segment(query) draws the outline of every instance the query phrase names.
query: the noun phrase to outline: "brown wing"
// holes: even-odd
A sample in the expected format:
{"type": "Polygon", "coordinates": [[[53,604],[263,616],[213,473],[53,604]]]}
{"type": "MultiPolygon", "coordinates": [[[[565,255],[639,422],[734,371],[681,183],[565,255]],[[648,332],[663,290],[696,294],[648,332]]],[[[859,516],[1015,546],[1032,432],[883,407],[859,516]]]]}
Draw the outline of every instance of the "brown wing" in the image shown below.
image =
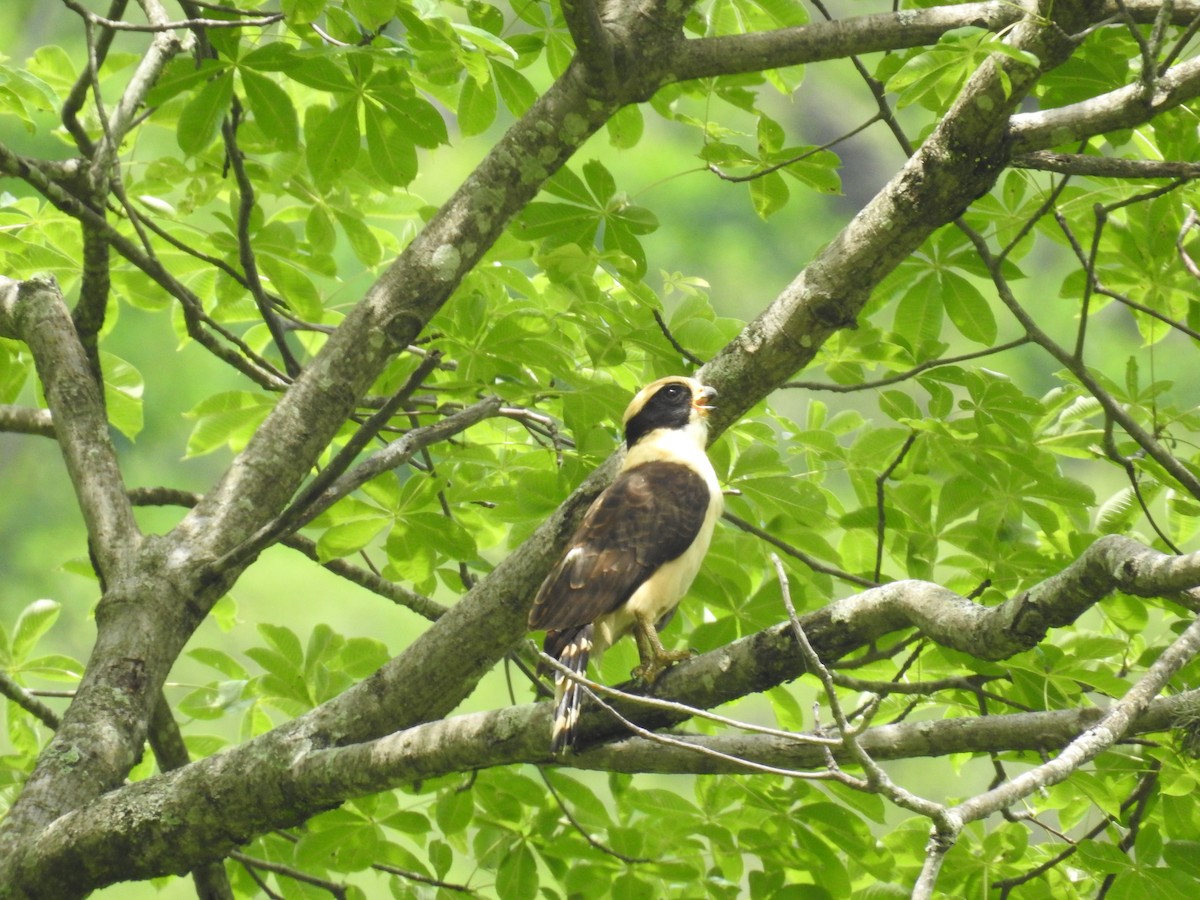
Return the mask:
{"type": "Polygon", "coordinates": [[[541,585],[528,619],[530,630],[552,630],[584,625],[619,607],[659,566],[681,555],[698,535],[711,497],[703,478],[688,466],[670,462],[649,462],[624,471],[594,502],[558,563],[541,585]]]}

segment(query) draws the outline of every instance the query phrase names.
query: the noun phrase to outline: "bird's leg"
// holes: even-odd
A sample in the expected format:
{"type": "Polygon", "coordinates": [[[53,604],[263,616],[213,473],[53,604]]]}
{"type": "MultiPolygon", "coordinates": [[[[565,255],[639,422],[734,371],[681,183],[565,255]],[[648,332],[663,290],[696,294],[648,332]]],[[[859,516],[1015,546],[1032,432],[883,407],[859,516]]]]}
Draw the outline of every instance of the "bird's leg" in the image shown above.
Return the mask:
{"type": "Polygon", "coordinates": [[[691,657],[693,650],[669,651],[665,649],[659,637],[655,623],[650,617],[644,614],[637,614],[633,630],[634,636],[637,643],[641,664],[632,671],[632,676],[652,685],[659,675],[672,664],[691,657]]]}

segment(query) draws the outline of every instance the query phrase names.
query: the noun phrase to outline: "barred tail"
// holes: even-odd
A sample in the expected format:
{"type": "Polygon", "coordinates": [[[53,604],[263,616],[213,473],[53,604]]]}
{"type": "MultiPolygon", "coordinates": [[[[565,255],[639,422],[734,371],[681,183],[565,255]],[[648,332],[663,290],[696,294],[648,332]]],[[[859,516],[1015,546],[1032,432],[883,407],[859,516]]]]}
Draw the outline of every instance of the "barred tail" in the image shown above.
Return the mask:
{"type": "MultiPolygon", "coordinates": [[[[574,747],[575,730],[578,720],[582,697],[581,686],[560,672],[555,672],[555,707],[551,739],[551,752],[556,755],[574,747]]],[[[589,624],[578,628],[561,631],[547,635],[547,651],[556,656],[561,664],[577,675],[585,675],[592,644],[593,626],[589,624]]]]}

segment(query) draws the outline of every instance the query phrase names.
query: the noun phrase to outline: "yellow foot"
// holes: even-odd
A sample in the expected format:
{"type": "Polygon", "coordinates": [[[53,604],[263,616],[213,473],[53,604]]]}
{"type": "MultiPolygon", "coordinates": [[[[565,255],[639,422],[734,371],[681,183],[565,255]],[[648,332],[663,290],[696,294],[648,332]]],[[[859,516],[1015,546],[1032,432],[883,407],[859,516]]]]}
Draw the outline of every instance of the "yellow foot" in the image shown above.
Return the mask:
{"type": "Polygon", "coordinates": [[[696,655],[696,651],[691,649],[676,651],[662,651],[653,655],[649,660],[645,660],[631,671],[632,677],[640,680],[649,685],[653,685],[661,673],[674,664],[696,655]]]}

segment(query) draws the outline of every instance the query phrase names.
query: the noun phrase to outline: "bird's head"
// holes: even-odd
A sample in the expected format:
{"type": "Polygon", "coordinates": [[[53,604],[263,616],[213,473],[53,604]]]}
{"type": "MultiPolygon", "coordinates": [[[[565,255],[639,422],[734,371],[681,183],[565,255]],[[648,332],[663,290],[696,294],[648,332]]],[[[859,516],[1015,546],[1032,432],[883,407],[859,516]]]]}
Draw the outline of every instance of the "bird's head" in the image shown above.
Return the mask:
{"type": "Polygon", "coordinates": [[[626,444],[631,448],[644,436],[658,429],[693,430],[703,436],[707,428],[706,417],[712,408],[711,401],[716,395],[716,390],[692,378],[680,376],[669,376],[655,381],[640,390],[626,409],[623,419],[626,444]]]}

